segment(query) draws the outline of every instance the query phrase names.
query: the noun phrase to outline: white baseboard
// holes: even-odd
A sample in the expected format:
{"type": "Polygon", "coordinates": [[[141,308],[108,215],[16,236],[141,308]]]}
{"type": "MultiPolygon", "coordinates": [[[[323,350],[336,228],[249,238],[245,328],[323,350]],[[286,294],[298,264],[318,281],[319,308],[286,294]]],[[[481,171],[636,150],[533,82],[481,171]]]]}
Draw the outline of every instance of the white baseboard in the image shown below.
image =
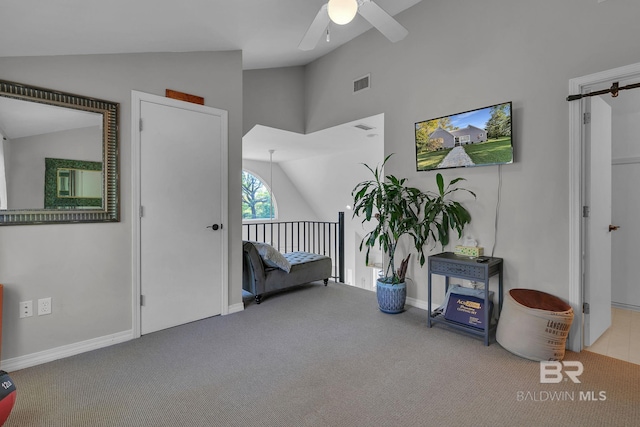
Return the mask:
{"type": "MultiPolygon", "coordinates": [[[[118,333],[92,339],[47,350],[39,352],[0,361],[0,365],[3,370],[10,372],[19,370],[35,366],[90,351],[106,347],[128,341],[134,338],[132,329],[118,333]]],[[[408,297],[406,301],[407,305],[413,306],[427,311],[427,302],[420,300],[408,297]]],[[[229,306],[228,314],[240,312],[244,310],[244,303],[239,303],[229,306]]]]}
{"type": "Polygon", "coordinates": [[[626,304],[624,303],[612,302],[611,306],[618,308],[634,311],[640,311],[640,307],[635,305],[626,304]]]}
{"type": "MultiPolygon", "coordinates": [[[[133,330],[129,330],[118,333],[63,346],[39,352],[0,361],[0,368],[6,371],[10,372],[35,366],[90,351],[106,347],[128,341],[134,338],[133,330]]],[[[239,303],[229,306],[229,314],[240,312],[244,310],[244,303],[239,303]]]]}
{"type": "MultiPolygon", "coordinates": [[[[406,304],[423,310],[428,311],[428,305],[427,301],[421,300],[420,300],[413,298],[407,297],[406,300],[406,304]]],[[[432,311],[439,307],[439,305],[435,304],[436,305],[432,304],[432,308],[431,309],[432,311]]]]}
{"type": "Polygon", "coordinates": [[[228,314],[231,314],[243,311],[244,309],[244,303],[237,303],[239,304],[230,305],[228,308],[228,314]]]}
{"type": "Polygon", "coordinates": [[[3,370],[10,372],[38,365],[79,354],[90,351],[124,342],[133,339],[133,330],[129,330],[80,342],[59,347],[10,359],[2,360],[0,364],[3,370]]]}

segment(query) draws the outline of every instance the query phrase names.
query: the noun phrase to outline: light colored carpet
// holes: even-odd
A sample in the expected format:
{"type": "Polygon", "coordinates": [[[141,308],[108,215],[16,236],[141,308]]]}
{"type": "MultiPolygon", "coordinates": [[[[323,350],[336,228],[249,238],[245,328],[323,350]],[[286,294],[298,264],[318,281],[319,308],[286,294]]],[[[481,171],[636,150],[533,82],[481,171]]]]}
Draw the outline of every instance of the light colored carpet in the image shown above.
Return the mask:
{"type": "Polygon", "coordinates": [[[266,298],[259,306],[248,300],[245,312],[212,318],[144,336],[136,340],[16,372],[9,373],[17,386],[17,403],[5,426],[425,426],[632,426],[640,421],[640,366],[587,352],[566,354],[565,359],[585,364],[580,383],[540,384],[539,364],[513,355],[495,343],[486,348],[481,341],[440,326],[426,327],[426,312],[413,308],[394,316],[378,311],[374,293],[330,282],[328,287],[313,284],[266,298]],[[597,398],[602,391],[607,400],[583,400],[594,391],[597,398]]]}

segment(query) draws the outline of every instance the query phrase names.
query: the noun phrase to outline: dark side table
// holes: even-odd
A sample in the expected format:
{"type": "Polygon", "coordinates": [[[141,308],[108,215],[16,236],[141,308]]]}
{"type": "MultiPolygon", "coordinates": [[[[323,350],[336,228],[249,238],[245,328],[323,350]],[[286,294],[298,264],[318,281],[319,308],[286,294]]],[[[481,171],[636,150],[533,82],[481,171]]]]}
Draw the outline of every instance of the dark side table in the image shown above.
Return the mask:
{"type": "Polygon", "coordinates": [[[484,309],[484,322],[485,328],[481,329],[448,320],[439,312],[432,311],[432,274],[445,275],[445,295],[449,287],[449,279],[452,277],[484,283],[484,308],[490,307],[489,284],[491,276],[498,275],[499,281],[497,319],[502,308],[503,300],[503,259],[494,257],[483,257],[489,259],[484,262],[477,262],[478,258],[458,255],[451,252],[446,252],[428,257],[428,300],[429,314],[427,324],[430,329],[434,323],[441,323],[461,331],[484,338],[484,344],[488,347],[490,334],[495,332],[498,323],[490,324],[490,309],[484,309]]]}

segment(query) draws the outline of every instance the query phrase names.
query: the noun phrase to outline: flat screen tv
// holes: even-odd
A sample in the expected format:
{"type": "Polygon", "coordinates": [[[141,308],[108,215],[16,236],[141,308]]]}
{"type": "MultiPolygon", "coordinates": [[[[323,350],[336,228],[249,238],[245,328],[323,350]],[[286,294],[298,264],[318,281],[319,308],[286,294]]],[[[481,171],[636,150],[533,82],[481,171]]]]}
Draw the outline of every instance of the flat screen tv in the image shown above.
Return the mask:
{"type": "Polygon", "coordinates": [[[512,108],[511,101],[499,104],[415,123],[416,166],[418,171],[427,171],[437,169],[505,164],[513,163],[512,126],[511,114],[512,108]]]}

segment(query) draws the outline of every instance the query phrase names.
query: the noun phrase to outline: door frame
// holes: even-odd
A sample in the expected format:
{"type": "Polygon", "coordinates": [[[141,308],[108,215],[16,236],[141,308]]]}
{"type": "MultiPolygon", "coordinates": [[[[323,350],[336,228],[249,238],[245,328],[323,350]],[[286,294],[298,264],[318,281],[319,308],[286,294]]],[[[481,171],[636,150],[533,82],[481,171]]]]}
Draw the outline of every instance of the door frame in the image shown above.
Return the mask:
{"type": "Polygon", "coordinates": [[[141,105],[142,101],[193,111],[216,115],[221,118],[221,154],[222,158],[220,163],[221,171],[221,219],[222,245],[221,276],[222,280],[221,293],[221,315],[229,314],[228,296],[229,292],[228,267],[228,232],[229,228],[228,215],[228,112],[224,110],[132,90],[131,95],[131,178],[132,206],[131,210],[132,226],[132,315],[133,337],[138,339],[141,335],[141,305],[140,301],[141,289],[141,262],[140,255],[141,245],[140,236],[141,182],[141,137],[140,133],[141,105]]]}
{"type": "MultiPolygon", "coordinates": [[[[574,325],[569,332],[568,343],[569,350],[580,352],[583,348],[584,343],[583,334],[584,323],[583,306],[584,301],[583,282],[583,274],[584,268],[582,254],[583,231],[582,226],[582,212],[583,200],[582,191],[584,183],[583,144],[582,118],[583,112],[583,102],[571,101],[569,105],[569,125],[570,131],[569,140],[570,170],[569,183],[569,216],[569,301],[574,311],[574,325]]],[[[613,80],[630,78],[640,74],[640,63],[639,63],[591,74],[569,80],[569,94],[581,94],[586,87],[607,82],[613,80]]]]}

